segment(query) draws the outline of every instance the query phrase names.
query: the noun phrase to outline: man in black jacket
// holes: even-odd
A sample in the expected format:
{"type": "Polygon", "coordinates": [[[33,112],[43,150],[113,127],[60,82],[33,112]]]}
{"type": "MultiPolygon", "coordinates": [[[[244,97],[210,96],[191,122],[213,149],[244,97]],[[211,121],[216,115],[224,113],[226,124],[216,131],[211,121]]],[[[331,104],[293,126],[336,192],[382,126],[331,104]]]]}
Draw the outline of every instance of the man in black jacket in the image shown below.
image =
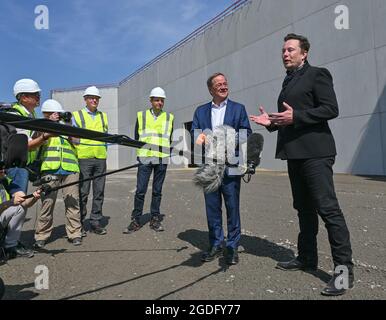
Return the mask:
{"type": "Polygon", "coordinates": [[[278,130],[276,158],[286,160],[288,164],[288,170],[294,202],[294,207],[298,212],[300,231],[298,238],[298,257],[291,261],[278,263],[277,268],[290,271],[301,270],[316,270],[318,262],[317,247],[318,213],[324,222],[327,229],[335,270],[334,274],[331,280],[321,293],[325,295],[335,296],[344,294],[348,288],[352,288],[354,279],[353,271],[352,254],[349,232],[335,193],[332,167],[335,161],[336,151],[334,139],[327,121],[336,118],[339,113],[337,101],[333,86],[332,77],[328,69],[310,66],[307,60],[310,45],[306,37],[294,34],[285,36],[282,57],[287,73],[278,101],[278,113],[269,114],[260,106],[260,116],[249,116],[252,121],[267,128],[271,132],[278,130]],[[347,270],[341,274],[336,270],[347,270]],[[343,275],[349,276],[344,280],[343,275]]]}

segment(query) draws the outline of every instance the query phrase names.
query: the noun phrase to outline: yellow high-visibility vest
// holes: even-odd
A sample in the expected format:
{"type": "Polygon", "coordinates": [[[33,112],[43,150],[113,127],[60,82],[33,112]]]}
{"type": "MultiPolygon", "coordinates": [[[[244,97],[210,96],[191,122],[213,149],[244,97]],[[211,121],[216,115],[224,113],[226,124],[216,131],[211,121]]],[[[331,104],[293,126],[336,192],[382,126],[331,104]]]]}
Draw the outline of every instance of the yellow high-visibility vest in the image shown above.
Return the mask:
{"type": "MultiPolygon", "coordinates": [[[[32,114],[32,118],[36,118],[35,112],[29,113],[28,112],[24,107],[18,104],[14,104],[16,105],[13,105],[13,108],[17,110],[22,116],[27,117],[31,117],[32,114]]],[[[29,164],[33,162],[36,159],[38,150],[29,150],[28,153],[28,159],[27,164],[29,164]]],[[[31,139],[32,137],[33,132],[31,129],[28,134],[31,139]]]]}
{"type": "MultiPolygon", "coordinates": [[[[90,130],[106,133],[108,132],[108,122],[106,113],[98,111],[94,119],[92,117],[85,109],[79,111],[73,112],[73,116],[76,123],[78,127],[90,130]]],[[[77,151],[78,158],[81,159],[107,159],[107,144],[103,142],[86,139],[80,139],[80,144],[75,146],[77,151]]]]}
{"type": "Polygon", "coordinates": [[[174,116],[172,113],[162,112],[155,120],[150,110],[145,111],[147,112],[137,112],[139,140],[150,144],[162,147],[162,152],[160,152],[160,148],[154,149],[143,147],[137,150],[137,157],[151,157],[164,158],[170,156],[170,141],[173,125],[174,116]]]}
{"type": "Polygon", "coordinates": [[[60,167],[64,170],[71,172],[79,172],[79,166],[75,148],[73,147],[71,143],[66,140],[59,137],[54,137],[49,139],[47,144],[42,147],[42,160],[41,171],[47,171],[58,170],[60,167]]]}
{"type": "MultiPolygon", "coordinates": [[[[3,183],[1,181],[0,183],[0,204],[10,200],[11,199],[10,195],[6,189],[3,183]]],[[[6,177],[4,178],[3,178],[5,183],[10,184],[12,180],[10,178],[6,177]]]]}

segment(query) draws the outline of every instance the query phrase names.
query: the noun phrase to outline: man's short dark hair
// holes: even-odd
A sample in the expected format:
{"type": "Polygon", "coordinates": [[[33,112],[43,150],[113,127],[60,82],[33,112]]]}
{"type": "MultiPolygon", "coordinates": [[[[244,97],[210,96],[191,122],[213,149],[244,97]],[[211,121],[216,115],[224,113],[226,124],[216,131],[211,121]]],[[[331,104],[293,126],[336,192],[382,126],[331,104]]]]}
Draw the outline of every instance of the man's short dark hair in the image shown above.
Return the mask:
{"type": "Polygon", "coordinates": [[[208,89],[211,89],[213,84],[212,81],[213,83],[213,79],[219,76],[221,76],[225,77],[225,75],[219,72],[218,72],[216,73],[215,73],[208,78],[207,83],[208,89]]]}
{"type": "Polygon", "coordinates": [[[300,48],[302,49],[303,53],[304,51],[309,52],[311,46],[309,41],[305,36],[299,35],[293,33],[289,33],[284,39],[285,42],[289,40],[299,40],[300,44],[300,48]]]}

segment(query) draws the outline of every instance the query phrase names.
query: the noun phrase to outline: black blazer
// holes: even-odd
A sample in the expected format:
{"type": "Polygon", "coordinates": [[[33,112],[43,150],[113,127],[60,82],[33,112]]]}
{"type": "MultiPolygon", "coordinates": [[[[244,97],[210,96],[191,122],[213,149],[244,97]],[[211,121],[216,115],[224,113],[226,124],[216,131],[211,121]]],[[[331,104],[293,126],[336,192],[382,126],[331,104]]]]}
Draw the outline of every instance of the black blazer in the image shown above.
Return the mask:
{"type": "Polygon", "coordinates": [[[289,104],[294,110],[294,124],[286,127],[272,127],[268,129],[272,131],[278,130],[278,136],[276,154],[276,158],[284,160],[291,159],[305,159],[335,156],[336,152],[335,142],[328,124],[328,120],[335,118],[339,115],[338,105],[333,86],[333,81],[330,73],[327,69],[310,66],[307,61],[303,68],[296,73],[294,77],[280,94],[278,101],[278,112],[284,111],[283,102],[289,104]]]}

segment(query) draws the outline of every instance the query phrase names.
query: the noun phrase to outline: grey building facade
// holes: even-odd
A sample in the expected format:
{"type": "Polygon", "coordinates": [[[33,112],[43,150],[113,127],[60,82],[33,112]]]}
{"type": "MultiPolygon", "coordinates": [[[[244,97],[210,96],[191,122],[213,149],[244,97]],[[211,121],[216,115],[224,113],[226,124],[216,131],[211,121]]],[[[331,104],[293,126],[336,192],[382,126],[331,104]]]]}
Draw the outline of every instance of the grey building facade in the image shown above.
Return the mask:
{"type": "MultiPolygon", "coordinates": [[[[165,109],[175,114],[175,128],[185,128],[191,122],[195,108],[211,99],[206,86],[206,80],[213,72],[222,72],[227,75],[230,87],[230,98],[244,104],[249,114],[256,114],[260,104],[270,111],[275,111],[277,99],[285,73],[281,60],[281,51],[284,35],[293,32],[306,35],[312,44],[309,59],[312,65],[327,67],[332,72],[340,109],[340,117],[329,122],[335,137],[338,153],[335,168],[336,172],[357,174],[386,175],[386,31],[386,0],[349,0],[345,1],[319,0],[254,0],[236,2],[233,9],[194,34],[190,35],[180,43],[116,85],[102,87],[101,110],[108,112],[111,133],[133,134],[137,111],[149,108],[148,97],[149,91],[156,86],[162,86],[167,94],[165,109]],[[342,24],[349,29],[341,29],[342,24]]],[[[277,134],[271,134],[252,124],[253,130],[261,132],[266,138],[261,167],[273,170],[286,170],[285,162],[274,159],[277,134]]],[[[82,98],[83,87],[75,89],[53,90],[52,97],[60,101],[69,110],[74,110],[84,105],[82,98]]],[[[135,150],[123,147],[110,146],[108,165],[112,169],[125,166],[135,161],[135,150]]]]}

